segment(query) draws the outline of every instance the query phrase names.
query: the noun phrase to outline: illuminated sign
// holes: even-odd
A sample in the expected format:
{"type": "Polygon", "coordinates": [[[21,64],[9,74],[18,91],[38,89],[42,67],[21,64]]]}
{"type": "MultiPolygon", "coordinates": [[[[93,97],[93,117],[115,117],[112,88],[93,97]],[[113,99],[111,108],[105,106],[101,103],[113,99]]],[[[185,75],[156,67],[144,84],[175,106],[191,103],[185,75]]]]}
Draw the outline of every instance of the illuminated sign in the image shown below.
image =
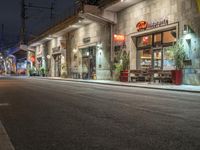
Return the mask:
{"type": "Polygon", "coordinates": [[[114,41],[119,42],[124,42],[125,40],[125,36],[124,35],[120,35],[114,34],[114,41]]]}
{"type": "Polygon", "coordinates": [[[35,61],[35,57],[33,56],[32,55],[30,59],[31,61],[32,62],[34,63],[35,61]]]}
{"type": "Polygon", "coordinates": [[[148,27],[148,22],[144,21],[139,21],[141,22],[138,22],[136,26],[138,32],[139,31],[146,30],[148,27]]]}
{"type": "Polygon", "coordinates": [[[141,31],[143,31],[147,29],[155,28],[163,26],[168,25],[168,20],[169,19],[165,18],[163,19],[162,19],[158,21],[146,22],[148,21],[141,21],[137,23],[136,27],[138,32],[141,31]]]}
{"type": "Polygon", "coordinates": [[[142,40],[143,40],[143,43],[144,45],[149,43],[149,37],[148,36],[144,36],[142,40]]]}

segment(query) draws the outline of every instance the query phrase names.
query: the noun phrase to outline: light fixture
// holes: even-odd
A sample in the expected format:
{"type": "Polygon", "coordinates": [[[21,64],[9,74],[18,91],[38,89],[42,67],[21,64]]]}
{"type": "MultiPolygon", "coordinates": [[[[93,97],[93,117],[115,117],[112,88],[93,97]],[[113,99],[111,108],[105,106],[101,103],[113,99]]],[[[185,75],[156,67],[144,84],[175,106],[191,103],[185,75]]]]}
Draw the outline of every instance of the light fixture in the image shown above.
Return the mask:
{"type": "Polygon", "coordinates": [[[73,53],[77,53],[78,50],[75,48],[73,49],[73,53]]]}
{"type": "Polygon", "coordinates": [[[188,32],[188,25],[184,25],[183,32],[183,34],[187,34],[188,32]]]}
{"type": "Polygon", "coordinates": [[[194,32],[190,26],[188,25],[184,25],[183,32],[184,35],[191,33],[193,33],[194,32]]]}

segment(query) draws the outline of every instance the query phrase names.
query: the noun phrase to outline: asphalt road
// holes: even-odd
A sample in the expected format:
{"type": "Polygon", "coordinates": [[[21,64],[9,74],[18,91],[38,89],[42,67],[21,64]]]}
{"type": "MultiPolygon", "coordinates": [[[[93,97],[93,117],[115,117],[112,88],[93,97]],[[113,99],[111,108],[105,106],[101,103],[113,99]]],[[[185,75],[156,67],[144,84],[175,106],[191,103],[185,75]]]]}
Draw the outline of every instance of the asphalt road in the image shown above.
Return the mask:
{"type": "Polygon", "coordinates": [[[125,87],[121,87],[83,83],[22,78],[0,78],[0,104],[5,104],[0,106],[0,120],[4,126],[10,138],[12,143],[16,150],[200,150],[200,94],[189,93],[146,89],[125,87]]]}

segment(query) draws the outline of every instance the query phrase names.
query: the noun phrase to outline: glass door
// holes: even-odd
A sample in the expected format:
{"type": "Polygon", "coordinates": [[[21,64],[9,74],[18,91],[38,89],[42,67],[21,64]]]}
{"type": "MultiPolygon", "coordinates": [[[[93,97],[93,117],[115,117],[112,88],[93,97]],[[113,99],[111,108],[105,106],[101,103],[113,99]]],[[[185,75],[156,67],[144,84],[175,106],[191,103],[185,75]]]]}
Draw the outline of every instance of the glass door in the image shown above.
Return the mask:
{"type": "Polygon", "coordinates": [[[162,48],[157,48],[159,49],[153,49],[153,57],[152,55],[153,61],[152,60],[153,64],[153,69],[156,70],[161,70],[163,65],[162,62],[162,56],[163,58],[162,54],[163,56],[162,52],[162,48]]]}

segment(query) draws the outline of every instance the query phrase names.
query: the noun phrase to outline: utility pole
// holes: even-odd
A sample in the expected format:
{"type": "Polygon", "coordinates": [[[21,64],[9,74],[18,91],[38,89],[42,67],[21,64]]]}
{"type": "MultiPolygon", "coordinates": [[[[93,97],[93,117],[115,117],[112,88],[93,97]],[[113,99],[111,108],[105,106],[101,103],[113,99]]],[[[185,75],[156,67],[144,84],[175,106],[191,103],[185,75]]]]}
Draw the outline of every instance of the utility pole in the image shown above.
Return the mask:
{"type": "Polygon", "coordinates": [[[21,0],[21,35],[20,44],[26,44],[25,38],[26,24],[26,11],[25,4],[25,0],[21,0]]]}
{"type": "Polygon", "coordinates": [[[53,13],[55,2],[52,2],[50,7],[42,6],[35,5],[31,3],[26,4],[25,1],[26,0],[21,0],[21,35],[20,44],[27,44],[26,37],[26,20],[30,18],[31,17],[27,17],[26,12],[26,11],[28,8],[39,9],[50,10],[50,16],[51,20],[53,17],[53,13]]]}
{"type": "Polygon", "coordinates": [[[1,25],[1,29],[0,42],[0,51],[2,51],[4,46],[4,24],[1,25]]]}

